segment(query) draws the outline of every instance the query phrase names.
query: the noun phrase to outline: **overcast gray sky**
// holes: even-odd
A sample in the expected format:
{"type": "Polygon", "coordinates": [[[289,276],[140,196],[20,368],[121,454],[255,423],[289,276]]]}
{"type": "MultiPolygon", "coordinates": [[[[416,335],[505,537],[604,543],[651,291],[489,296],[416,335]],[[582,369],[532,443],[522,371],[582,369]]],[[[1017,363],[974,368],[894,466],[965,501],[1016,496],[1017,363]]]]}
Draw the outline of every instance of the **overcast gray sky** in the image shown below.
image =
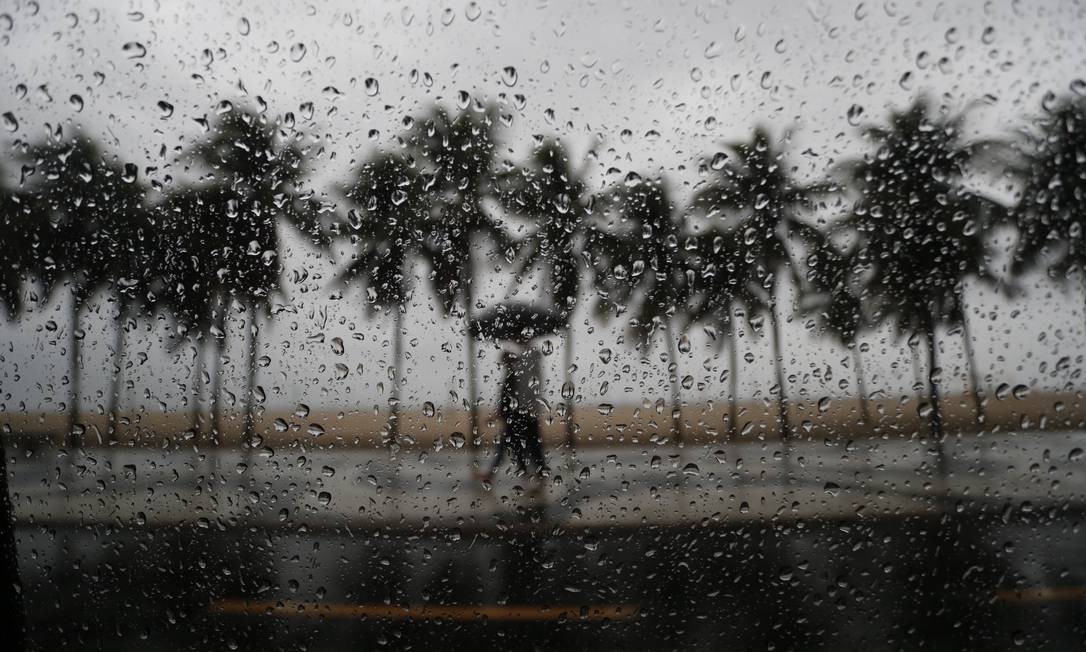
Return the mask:
{"type": "MultiPolygon", "coordinates": [[[[972,126],[981,132],[1011,132],[1038,109],[1044,92],[1067,93],[1071,81],[1086,74],[1086,24],[1082,4],[1056,1],[1004,2],[563,2],[358,3],[354,2],[35,2],[0,0],[0,112],[14,115],[18,127],[2,133],[6,140],[38,138],[49,125],[82,126],[157,179],[185,176],[171,166],[172,151],[200,136],[197,118],[211,117],[220,98],[240,103],[261,96],[274,116],[290,111],[316,142],[312,184],[327,189],[358,160],[391,141],[403,116],[418,114],[434,100],[450,104],[461,90],[502,104],[513,117],[503,158],[526,152],[532,133],[565,137],[579,154],[591,149],[599,156],[589,169],[598,188],[633,170],[667,174],[680,198],[695,180],[695,160],[760,123],[795,133],[787,145],[802,175],[822,175],[836,161],[863,151],[847,112],[872,122],[924,90],[956,110],[979,98],[972,126]],[[369,78],[378,81],[375,96],[365,90],[369,78]],[[175,107],[167,117],[158,103],[175,107]]],[[[314,407],[355,409],[386,403],[390,319],[366,317],[357,292],[331,301],[328,284],[336,262],[294,241],[284,258],[286,286],[279,313],[264,330],[260,383],[275,406],[304,402],[314,407]],[[347,344],[343,355],[333,354],[330,341],[337,336],[347,344]]],[[[1079,365],[1056,367],[1063,356],[1078,356],[1086,341],[1081,295],[1038,280],[1011,306],[984,289],[971,288],[968,296],[980,367],[990,383],[1026,382],[1054,388],[1066,383],[1079,365]]],[[[62,299],[35,309],[23,322],[0,325],[0,394],[4,410],[53,410],[65,395],[67,310],[62,299]]],[[[667,395],[660,346],[645,363],[633,350],[615,344],[616,328],[589,320],[586,312],[578,320],[578,384],[586,402],[627,402],[667,395]],[[605,346],[615,353],[606,365],[597,352],[605,346]]],[[[409,314],[407,404],[448,404],[465,395],[461,324],[441,317],[424,291],[409,314]]],[[[126,405],[154,410],[180,406],[192,356],[187,347],[171,352],[165,344],[168,322],[141,322],[131,337],[126,405]]],[[[791,393],[814,397],[853,392],[845,352],[812,337],[804,318],[787,323],[785,358],[791,393]]],[[[913,380],[908,350],[885,331],[866,335],[869,387],[904,394],[913,380]]],[[[85,405],[103,404],[114,307],[103,301],[85,321],[85,405]]],[[[726,395],[715,354],[694,331],[694,349],[681,360],[679,372],[705,384],[686,395],[691,402],[726,395]]],[[[741,339],[741,387],[745,396],[764,396],[771,384],[767,340],[748,332],[741,339]]],[[[242,391],[240,329],[233,329],[227,389],[242,391]]],[[[959,337],[944,337],[947,383],[960,387],[959,337]]],[[[500,300],[507,278],[485,278],[484,301],[500,300]]],[[[496,389],[494,351],[484,347],[487,394],[496,389]]],[[[555,379],[562,351],[556,338],[548,376],[555,379]]]]}

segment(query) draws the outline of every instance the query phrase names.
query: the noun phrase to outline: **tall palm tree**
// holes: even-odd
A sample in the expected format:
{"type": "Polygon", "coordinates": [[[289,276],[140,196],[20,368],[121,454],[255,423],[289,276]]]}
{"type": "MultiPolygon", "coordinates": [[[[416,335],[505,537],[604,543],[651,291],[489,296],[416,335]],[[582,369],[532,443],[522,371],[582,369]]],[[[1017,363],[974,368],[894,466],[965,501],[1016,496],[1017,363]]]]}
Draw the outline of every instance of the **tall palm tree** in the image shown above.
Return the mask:
{"type": "Polygon", "coordinates": [[[343,194],[351,204],[346,225],[341,227],[353,249],[350,262],[336,280],[340,285],[358,281],[366,291],[366,303],[370,309],[392,312],[394,316],[392,337],[394,370],[390,396],[389,443],[395,443],[399,432],[400,388],[404,381],[403,362],[404,319],[411,296],[411,261],[426,254],[426,234],[430,201],[426,189],[427,180],[407,158],[398,154],[378,153],[358,166],[343,194]]]}
{"type": "Polygon", "coordinates": [[[685,212],[671,199],[663,178],[646,180],[639,177],[609,191],[601,200],[604,211],[598,230],[592,232],[588,243],[596,285],[602,298],[596,305],[601,315],[631,313],[630,324],[644,355],[656,335],[662,337],[666,346],[671,394],[671,434],[678,442],[682,441],[676,330],[684,328],[689,320],[688,303],[693,272],[687,266],[687,235],[685,231],[685,212]]]}
{"type": "Polygon", "coordinates": [[[864,299],[859,270],[855,261],[856,255],[854,251],[845,251],[820,235],[814,242],[805,273],[805,281],[810,284],[809,295],[805,302],[807,311],[820,323],[824,333],[828,334],[852,355],[862,422],[867,425],[872,422],[863,367],[863,360],[859,338],[867,324],[863,309],[864,299]]]}
{"type": "Polygon", "coordinates": [[[781,437],[786,441],[791,438],[786,386],[783,371],[783,356],[778,309],[781,282],[786,275],[798,278],[791,250],[792,241],[805,226],[800,213],[831,188],[824,184],[803,184],[793,177],[794,171],[766,129],[757,127],[748,141],[727,145],[734,157],[714,156],[708,169],[714,173],[712,180],[698,190],[693,205],[709,216],[724,219],[741,236],[760,299],[752,309],[765,314],[770,321],[781,437]]]}
{"type": "Polygon", "coordinates": [[[68,138],[58,131],[30,148],[26,187],[30,200],[48,223],[37,230],[45,262],[37,274],[46,286],[46,296],[52,296],[66,283],[70,292],[69,390],[67,440],[69,446],[82,445],[84,427],[79,423],[80,379],[82,330],[80,326],[83,310],[96,293],[108,287],[125,272],[129,259],[125,244],[128,234],[138,228],[142,215],[143,189],[137,182],[135,166],[118,161],[116,157],[105,153],[100,145],[87,135],[78,131],[68,138]]]}
{"type": "Polygon", "coordinates": [[[690,323],[699,323],[714,329],[713,338],[718,346],[725,346],[725,337],[716,337],[716,332],[727,332],[729,396],[729,437],[734,441],[738,436],[738,381],[739,373],[738,352],[739,340],[738,323],[740,314],[749,314],[751,306],[760,306],[758,292],[750,286],[755,277],[750,267],[750,261],[745,252],[746,245],[740,235],[733,231],[711,229],[698,236],[696,252],[690,265],[696,272],[692,295],[690,323]]]}
{"type": "MultiPolygon", "coordinates": [[[[427,116],[414,121],[415,129],[407,137],[412,151],[420,161],[425,161],[428,174],[432,177],[427,186],[434,212],[426,257],[432,269],[431,280],[447,315],[453,314],[458,300],[464,305],[465,324],[470,324],[474,316],[477,298],[475,284],[479,279],[475,265],[475,248],[479,242],[487,241],[511,255],[512,241],[505,228],[488,210],[486,204],[492,197],[495,185],[494,154],[497,145],[496,114],[494,109],[475,103],[454,116],[438,105],[427,116]]],[[[478,395],[476,365],[476,341],[466,326],[464,332],[466,352],[470,427],[472,447],[479,445],[478,395]]]]}
{"type": "Polygon", "coordinates": [[[565,376],[561,393],[565,400],[565,437],[567,447],[572,450],[575,442],[574,405],[575,387],[573,379],[574,355],[574,332],[572,320],[580,294],[585,265],[584,246],[591,234],[594,197],[588,187],[584,166],[573,167],[566,146],[559,140],[545,140],[535,147],[526,165],[513,168],[502,175],[500,201],[508,211],[533,219],[536,223],[536,229],[521,246],[521,263],[515,274],[518,278],[537,264],[544,270],[543,287],[552,305],[565,320],[564,347],[565,376]]]}
{"type": "Polygon", "coordinates": [[[938,327],[962,326],[970,340],[964,321],[963,280],[970,278],[994,280],[987,265],[992,252],[984,237],[986,221],[1001,208],[995,202],[966,188],[964,176],[986,145],[965,143],[962,134],[964,115],[935,115],[927,100],[920,98],[904,111],[892,112],[886,127],[868,127],[864,133],[876,146],[877,152],[847,165],[852,182],[860,193],[848,219],[858,236],[858,261],[865,269],[865,291],[877,304],[876,317],[894,323],[900,332],[921,335],[927,345],[928,401],[931,435],[936,444],[940,476],[945,477],[944,431],[939,394],[938,327]]]}
{"type": "Polygon", "coordinates": [[[38,245],[38,234],[34,231],[37,224],[28,199],[7,183],[5,172],[0,166],[0,216],[5,236],[0,239],[0,306],[8,319],[15,320],[22,315],[25,304],[23,298],[23,288],[37,261],[34,251],[38,245]]]}
{"type": "MultiPolygon", "coordinates": [[[[325,234],[320,230],[314,206],[300,186],[304,154],[299,145],[300,135],[279,128],[262,113],[221,101],[222,110],[207,139],[196,144],[188,154],[207,173],[208,181],[227,197],[223,266],[225,296],[221,314],[225,314],[233,301],[240,302],[248,316],[244,441],[251,446],[255,443],[254,404],[256,393],[255,377],[261,315],[268,312],[270,299],[280,287],[281,263],[281,244],[278,223],[281,219],[318,242],[324,242],[325,234]]],[[[213,392],[215,428],[220,428],[221,404],[217,385],[213,392]]],[[[221,374],[216,373],[215,382],[220,382],[221,374]]]]}
{"type": "Polygon", "coordinates": [[[118,304],[113,351],[113,366],[108,401],[107,437],[111,442],[116,440],[119,428],[119,410],[127,340],[125,336],[130,321],[142,315],[150,314],[155,310],[157,292],[161,290],[161,279],[158,273],[158,262],[160,251],[151,218],[142,200],[129,206],[128,220],[111,234],[118,249],[110,284],[110,291],[118,304]]]}
{"type": "Polygon", "coordinates": [[[1078,271],[1086,299],[1086,101],[1082,98],[1062,98],[1048,106],[1038,122],[1038,129],[1030,135],[1025,159],[1016,170],[1024,182],[1020,201],[1014,212],[1018,233],[1018,240],[1012,263],[1012,273],[1019,275],[1033,268],[1047,263],[1051,277],[1064,280],[1074,271],[1078,271]]]}
{"type": "MultiPolygon", "coordinates": [[[[224,260],[234,251],[223,244],[220,234],[226,232],[231,198],[215,187],[182,186],[166,196],[157,210],[160,216],[160,226],[157,232],[162,260],[160,266],[164,287],[162,300],[182,337],[191,341],[194,351],[190,411],[191,429],[198,441],[202,439],[201,408],[204,380],[203,360],[207,343],[211,343],[213,354],[213,379],[221,375],[224,312],[227,301],[227,289],[224,260]]],[[[215,422],[211,430],[214,438],[218,439],[220,423],[215,422]]]]}

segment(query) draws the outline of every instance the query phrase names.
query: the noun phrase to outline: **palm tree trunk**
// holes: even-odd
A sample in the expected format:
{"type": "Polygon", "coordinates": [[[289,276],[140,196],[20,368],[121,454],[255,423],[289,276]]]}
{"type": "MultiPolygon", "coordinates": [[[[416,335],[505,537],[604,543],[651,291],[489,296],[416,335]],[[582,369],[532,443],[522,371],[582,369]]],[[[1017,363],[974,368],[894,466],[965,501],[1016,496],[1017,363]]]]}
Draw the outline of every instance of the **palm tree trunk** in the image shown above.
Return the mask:
{"type": "Polygon", "coordinates": [[[19,578],[18,555],[15,536],[15,524],[13,506],[8,490],[8,475],[6,470],[7,456],[6,448],[0,439],[0,581],[4,588],[0,593],[0,629],[7,641],[6,646],[12,650],[23,650],[26,645],[26,625],[23,600],[24,591],[19,578]]]}
{"type": "Polygon", "coordinates": [[[125,324],[129,311],[128,302],[120,302],[115,334],[113,372],[111,380],[109,402],[107,430],[107,440],[113,442],[117,440],[119,421],[119,408],[126,342],[125,331],[125,324]]]}
{"type": "Polygon", "coordinates": [[[916,393],[916,398],[918,405],[924,401],[922,389],[926,384],[922,379],[921,363],[918,349],[919,347],[919,339],[914,343],[910,340],[907,344],[911,353],[914,382],[913,388],[916,393]]]}
{"type": "Polygon", "coordinates": [[[945,433],[940,404],[940,395],[937,378],[939,373],[938,358],[934,325],[927,327],[925,333],[927,352],[928,387],[930,410],[930,434],[936,445],[937,465],[938,478],[945,483],[947,476],[947,463],[944,448],[945,433]]]}
{"type": "Polygon", "coordinates": [[[872,423],[870,411],[862,358],[858,343],[852,342],[850,348],[852,352],[860,404],[862,424],[868,425],[872,423]]]}
{"type": "Polygon", "coordinates": [[[982,422],[985,416],[981,394],[980,383],[978,377],[973,341],[965,307],[963,306],[962,336],[968,376],[975,413],[978,423],[982,422]]]}
{"type": "Polygon", "coordinates": [[[469,406],[469,427],[471,447],[476,453],[480,443],[480,435],[478,419],[478,391],[476,379],[476,342],[470,328],[474,313],[474,268],[470,248],[466,255],[463,270],[464,276],[462,280],[464,284],[466,352],[467,364],[467,378],[469,406]]]}
{"type": "Polygon", "coordinates": [[[402,381],[404,360],[403,345],[404,336],[403,331],[403,325],[406,306],[398,305],[394,307],[395,313],[393,324],[393,359],[394,370],[390,395],[389,444],[395,444],[399,435],[400,409],[400,385],[402,381]]]}
{"type": "Polygon", "coordinates": [[[251,449],[255,444],[256,439],[254,409],[256,387],[257,361],[257,355],[259,344],[259,336],[258,309],[254,302],[249,302],[248,310],[250,319],[247,348],[246,383],[246,389],[244,423],[244,441],[247,447],[251,449]]]}
{"type": "Polygon", "coordinates": [[[777,312],[778,281],[775,276],[771,292],[769,314],[771,324],[775,379],[779,392],[778,406],[780,427],[780,438],[787,443],[791,438],[791,429],[789,420],[787,395],[783,373],[783,354],[779,322],[777,312]]]}
{"type": "Polygon", "coordinates": [[[678,355],[676,349],[676,343],[672,331],[670,319],[664,319],[664,335],[667,345],[669,365],[668,370],[671,398],[671,434],[674,438],[676,443],[683,444],[683,429],[682,425],[678,365],[678,355]]]}
{"type": "Polygon", "coordinates": [[[739,340],[735,314],[730,309],[729,316],[731,334],[729,346],[729,436],[733,441],[737,440],[739,431],[738,426],[738,346],[739,340]]]}
{"type": "Polygon", "coordinates": [[[212,406],[212,416],[211,435],[213,445],[218,446],[223,443],[222,428],[222,400],[221,393],[223,370],[223,359],[225,351],[225,333],[223,329],[226,321],[219,315],[218,321],[220,333],[213,337],[213,348],[212,371],[211,379],[212,383],[210,399],[212,406]]]}
{"type": "Polygon", "coordinates": [[[67,420],[66,444],[70,447],[77,447],[82,445],[81,433],[77,432],[79,415],[80,387],[80,362],[81,356],[79,336],[79,330],[81,307],[81,303],[73,293],[70,306],[69,376],[69,402],[67,420]]]}
{"type": "Polygon", "coordinates": [[[201,416],[201,402],[203,391],[203,360],[205,351],[202,340],[193,338],[193,345],[195,353],[193,363],[193,373],[192,398],[190,409],[190,428],[194,435],[196,443],[200,443],[202,437],[201,416]]]}
{"type": "Polygon", "coordinates": [[[574,409],[576,392],[573,380],[573,368],[575,356],[574,345],[574,332],[572,324],[568,324],[565,330],[564,369],[564,386],[569,388],[570,395],[565,402],[565,443],[571,454],[575,448],[575,432],[574,409]]]}

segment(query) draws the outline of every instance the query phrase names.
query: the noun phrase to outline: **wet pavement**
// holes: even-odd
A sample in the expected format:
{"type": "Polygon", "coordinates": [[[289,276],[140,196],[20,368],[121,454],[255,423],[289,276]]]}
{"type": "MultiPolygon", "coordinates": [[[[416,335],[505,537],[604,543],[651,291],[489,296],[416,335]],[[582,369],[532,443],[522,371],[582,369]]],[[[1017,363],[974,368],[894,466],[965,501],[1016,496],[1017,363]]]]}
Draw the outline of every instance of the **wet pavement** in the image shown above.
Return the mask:
{"type": "Polygon", "coordinates": [[[948,441],[949,477],[936,478],[934,447],[919,441],[879,440],[801,442],[784,451],[778,442],[588,450],[551,456],[552,472],[539,493],[524,479],[501,474],[489,490],[471,479],[472,455],[468,450],[334,451],[291,449],[259,452],[123,449],[68,453],[56,448],[20,449],[10,469],[31,638],[37,646],[75,645],[105,649],[400,649],[477,647],[563,649],[916,649],[1071,649],[1086,638],[1086,536],[1080,531],[1086,497],[1082,433],[1019,433],[948,441]]]}

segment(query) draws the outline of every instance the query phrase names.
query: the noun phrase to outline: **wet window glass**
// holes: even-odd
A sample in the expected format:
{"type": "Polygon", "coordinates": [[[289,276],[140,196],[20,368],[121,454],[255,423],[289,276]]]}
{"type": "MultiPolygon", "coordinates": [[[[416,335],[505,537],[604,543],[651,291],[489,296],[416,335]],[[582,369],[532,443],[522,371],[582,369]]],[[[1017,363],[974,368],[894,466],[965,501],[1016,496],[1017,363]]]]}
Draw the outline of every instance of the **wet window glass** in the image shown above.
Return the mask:
{"type": "Polygon", "coordinates": [[[11,649],[986,649],[1072,650],[1086,641],[1086,455],[1086,233],[1086,14],[1077,2],[842,2],[686,1],[663,7],[637,2],[179,3],[0,0],[0,628],[11,649]]]}

